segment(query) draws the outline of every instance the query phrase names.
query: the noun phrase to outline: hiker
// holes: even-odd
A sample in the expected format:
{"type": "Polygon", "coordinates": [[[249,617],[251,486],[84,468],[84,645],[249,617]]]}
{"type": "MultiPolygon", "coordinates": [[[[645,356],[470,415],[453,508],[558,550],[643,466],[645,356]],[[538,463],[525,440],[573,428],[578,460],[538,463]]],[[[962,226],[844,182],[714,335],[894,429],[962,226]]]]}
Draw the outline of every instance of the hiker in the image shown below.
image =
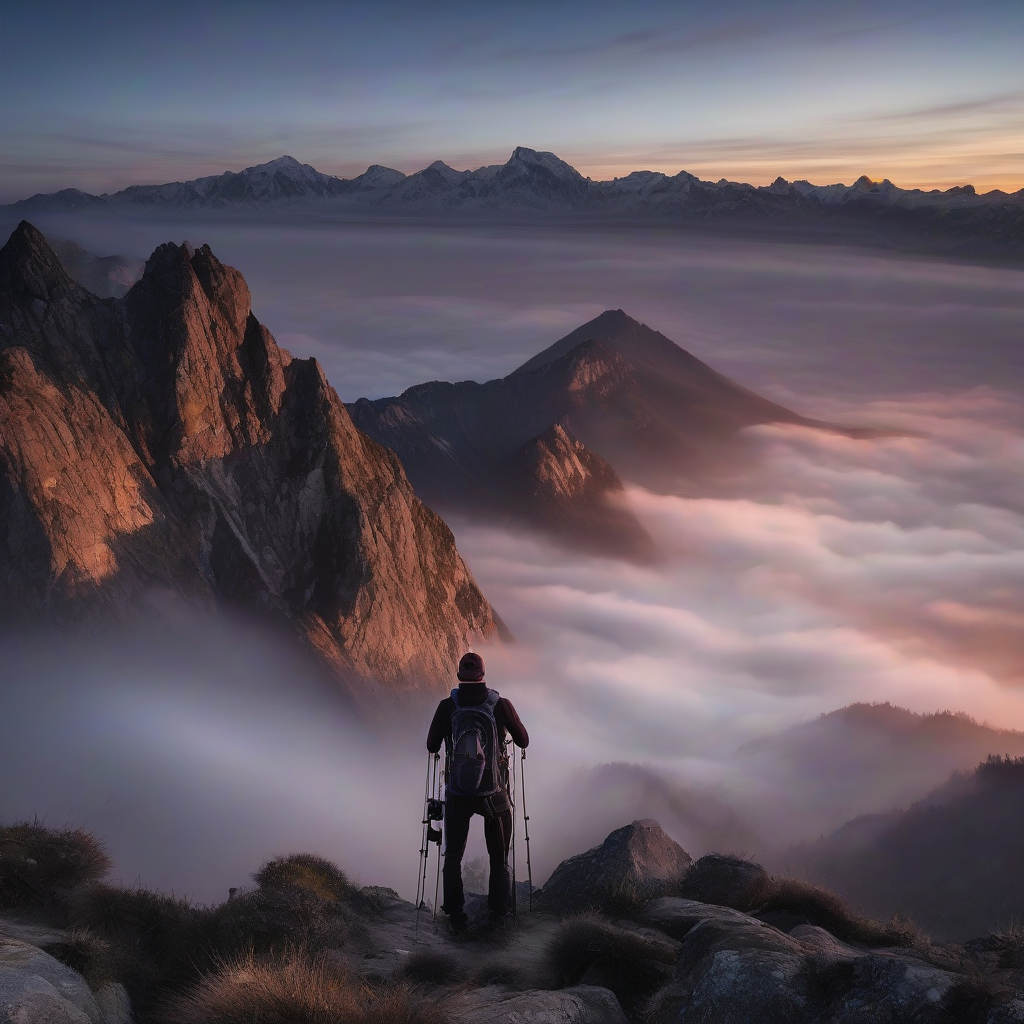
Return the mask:
{"type": "Polygon", "coordinates": [[[446,748],[446,778],[444,819],[445,849],[443,869],[443,908],[453,932],[465,930],[467,923],[461,867],[473,814],[484,817],[484,832],[489,861],[488,909],[493,923],[509,913],[511,899],[508,860],[513,824],[513,812],[508,790],[508,760],[506,752],[506,735],[510,735],[515,744],[525,749],[530,739],[511,702],[485,684],[483,658],[474,652],[461,657],[457,674],[460,686],[439,703],[429,728],[426,745],[429,753],[437,754],[443,740],[446,748]]]}

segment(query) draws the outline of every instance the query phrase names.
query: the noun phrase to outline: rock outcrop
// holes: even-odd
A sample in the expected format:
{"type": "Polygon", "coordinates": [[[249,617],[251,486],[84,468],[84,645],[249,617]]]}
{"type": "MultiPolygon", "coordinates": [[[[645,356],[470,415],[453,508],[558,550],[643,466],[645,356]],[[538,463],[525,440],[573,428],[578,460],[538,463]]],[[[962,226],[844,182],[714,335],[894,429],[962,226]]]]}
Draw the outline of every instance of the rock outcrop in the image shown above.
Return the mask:
{"type": "Polygon", "coordinates": [[[648,897],[661,893],[666,884],[680,879],[693,862],[687,852],[667,835],[657,822],[645,819],[636,821],[612,832],[600,846],[569,858],[558,865],[542,889],[539,904],[546,910],[580,909],[601,904],[602,896],[614,894],[628,888],[648,897]]]}
{"type": "Polygon", "coordinates": [[[555,423],[540,435],[528,441],[496,470],[496,496],[512,520],[542,529],[569,546],[638,561],[651,561],[656,547],[650,536],[626,505],[623,483],[607,460],[586,448],[564,424],[555,423]]]}
{"type": "Polygon", "coordinates": [[[449,1001],[445,1008],[454,1024],[626,1024],[627,1019],[614,994],[606,988],[588,985],[582,985],[554,991],[532,990],[520,992],[510,992],[498,987],[486,987],[458,995],[449,1001]]]}
{"type": "Polygon", "coordinates": [[[107,985],[98,993],[93,993],[82,976],[37,946],[4,933],[7,929],[0,922],[0,1024],[129,1024],[131,1018],[123,988],[116,984],[107,985]]]}
{"type": "Polygon", "coordinates": [[[208,247],[162,245],[151,256],[142,279],[120,300],[99,300],[72,281],[38,230],[23,222],[0,252],[0,612],[7,617],[40,615],[59,624],[105,615],[134,616],[150,594],[170,591],[192,604],[237,606],[292,625],[326,665],[350,682],[375,680],[386,686],[433,686],[448,676],[466,644],[496,634],[497,620],[458,553],[448,526],[415,496],[395,455],[358,431],[316,361],[293,359],[252,314],[248,290],[239,272],[220,263],[208,247]]]}

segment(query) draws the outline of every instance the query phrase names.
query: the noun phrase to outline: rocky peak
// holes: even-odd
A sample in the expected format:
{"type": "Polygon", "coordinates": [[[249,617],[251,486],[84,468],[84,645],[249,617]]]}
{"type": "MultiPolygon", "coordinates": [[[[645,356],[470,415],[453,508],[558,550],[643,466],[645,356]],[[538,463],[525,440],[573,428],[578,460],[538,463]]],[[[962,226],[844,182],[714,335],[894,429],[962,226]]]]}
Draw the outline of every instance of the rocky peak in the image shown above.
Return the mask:
{"type": "Polygon", "coordinates": [[[68,280],[40,234],[26,224],[0,253],[7,280],[59,281],[62,296],[37,318],[30,307],[40,301],[0,288],[0,345],[4,347],[0,404],[0,614],[36,615],[59,622],[104,615],[135,616],[153,588],[172,591],[191,603],[227,602],[289,621],[309,648],[357,691],[370,679],[386,685],[435,687],[448,678],[466,645],[496,634],[497,620],[460,558],[446,524],[416,499],[396,456],[358,432],[315,360],[293,360],[249,311],[249,290],[238,271],[221,264],[207,246],[162,245],[149,260],[143,277],[122,300],[97,300],[68,280]]]}
{"type": "Polygon", "coordinates": [[[78,290],[76,286],[40,231],[24,219],[19,224],[0,253],[0,292],[6,302],[18,303],[38,301],[47,304],[56,293],[78,290]]]}

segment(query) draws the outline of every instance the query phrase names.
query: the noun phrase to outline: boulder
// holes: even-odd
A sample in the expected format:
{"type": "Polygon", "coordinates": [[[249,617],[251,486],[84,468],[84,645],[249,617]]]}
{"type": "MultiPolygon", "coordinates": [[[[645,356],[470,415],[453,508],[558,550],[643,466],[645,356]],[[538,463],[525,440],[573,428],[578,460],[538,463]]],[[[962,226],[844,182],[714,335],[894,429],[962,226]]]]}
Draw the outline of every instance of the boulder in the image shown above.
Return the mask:
{"type": "MultiPolygon", "coordinates": [[[[705,916],[692,900],[658,900],[647,909],[646,920],[684,938],[673,981],[656,995],[648,1012],[662,1024],[729,1024],[740,1021],[746,1024],[819,1024],[826,1021],[847,1024],[890,1024],[909,1020],[926,1024],[954,1024],[987,1018],[993,1024],[1014,1021],[1019,991],[996,996],[996,989],[978,985],[977,964],[962,963],[956,971],[939,964],[945,954],[930,948],[870,950],[839,941],[823,928],[801,924],[788,934],[759,919],[724,908],[708,907],[705,916]]],[[[957,958],[946,956],[949,965],[957,958]]]]}
{"type": "Polygon", "coordinates": [[[756,904],[759,893],[769,884],[769,877],[761,865],[739,858],[718,854],[709,854],[696,861],[678,887],[678,895],[693,900],[743,910],[752,909],[756,904]]]}
{"type": "Polygon", "coordinates": [[[0,1024],[105,1024],[104,1016],[84,979],[76,972],[32,944],[3,936],[0,940],[0,1024]]]}
{"type": "Polygon", "coordinates": [[[667,884],[679,879],[690,867],[692,860],[685,850],[667,835],[656,821],[645,818],[613,831],[601,845],[563,861],[555,870],[541,891],[540,902],[545,909],[564,911],[599,906],[607,899],[624,891],[634,890],[641,898],[662,895],[667,884]]]}
{"type": "Polygon", "coordinates": [[[556,991],[536,990],[513,992],[494,986],[474,990],[454,997],[445,1007],[452,1024],[627,1024],[627,1020],[614,994],[605,988],[583,985],[556,991]]]}

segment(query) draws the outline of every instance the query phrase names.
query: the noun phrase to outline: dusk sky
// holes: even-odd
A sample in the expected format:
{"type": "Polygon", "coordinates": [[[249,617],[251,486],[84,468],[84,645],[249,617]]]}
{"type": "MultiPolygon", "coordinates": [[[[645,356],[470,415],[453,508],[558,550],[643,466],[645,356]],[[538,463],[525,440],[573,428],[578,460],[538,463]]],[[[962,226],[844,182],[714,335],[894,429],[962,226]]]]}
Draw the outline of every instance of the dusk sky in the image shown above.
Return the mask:
{"type": "Polygon", "coordinates": [[[864,173],[906,186],[943,187],[964,183],[1014,190],[1024,187],[1024,5],[1018,0],[973,3],[869,2],[828,5],[804,3],[468,3],[119,3],[79,4],[10,0],[0,10],[0,139],[0,201],[71,186],[97,192],[236,169],[288,153],[325,171],[351,177],[377,161],[411,172],[438,158],[460,168],[505,161],[516,144],[554,151],[590,177],[607,178],[641,168],[767,183],[777,175],[820,182],[849,181],[864,173]]]}

